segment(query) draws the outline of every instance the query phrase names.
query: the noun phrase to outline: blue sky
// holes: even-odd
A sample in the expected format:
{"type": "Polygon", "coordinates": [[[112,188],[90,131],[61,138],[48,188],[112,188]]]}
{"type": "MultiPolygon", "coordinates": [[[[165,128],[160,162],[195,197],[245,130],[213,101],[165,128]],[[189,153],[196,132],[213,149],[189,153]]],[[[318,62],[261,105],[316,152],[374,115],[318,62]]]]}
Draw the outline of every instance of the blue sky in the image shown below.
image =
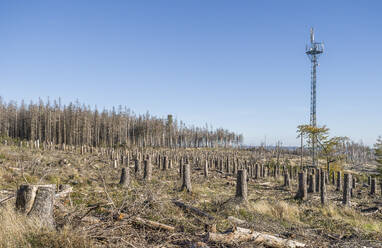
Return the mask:
{"type": "Polygon", "coordinates": [[[382,1],[265,1],[183,0],[122,1],[78,0],[54,1],[12,1],[0,0],[0,95],[7,100],[25,101],[61,97],[64,103],[76,100],[99,108],[125,105],[138,113],[148,112],[162,117],[170,113],[189,124],[203,125],[207,123],[215,127],[222,127],[244,134],[246,144],[258,144],[266,139],[271,144],[280,139],[285,145],[296,145],[296,125],[309,123],[310,81],[310,63],[304,52],[305,46],[309,41],[309,27],[314,26],[317,40],[324,41],[326,50],[318,66],[317,109],[317,123],[329,125],[332,135],[348,136],[355,140],[371,145],[382,132],[381,98],[382,94],[381,60],[382,28],[382,1]]]}

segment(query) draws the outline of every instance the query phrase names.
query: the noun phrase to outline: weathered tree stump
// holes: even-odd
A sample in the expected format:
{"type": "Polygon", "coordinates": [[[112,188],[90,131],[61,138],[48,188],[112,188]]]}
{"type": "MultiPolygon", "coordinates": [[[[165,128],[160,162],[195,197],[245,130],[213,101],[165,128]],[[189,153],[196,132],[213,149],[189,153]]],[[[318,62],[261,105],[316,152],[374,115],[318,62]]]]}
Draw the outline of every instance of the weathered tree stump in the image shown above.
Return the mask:
{"type": "Polygon", "coordinates": [[[324,205],[325,205],[327,201],[326,198],[326,172],[323,170],[321,170],[321,173],[320,177],[321,181],[320,186],[320,190],[321,204],[324,205]]]}
{"type": "Polygon", "coordinates": [[[310,174],[308,178],[309,178],[308,183],[309,181],[309,186],[307,192],[310,193],[315,193],[316,191],[316,185],[315,180],[316,178],[314,174],[310,174]]]}
{"type": "Polygon", "coordinates": [[[255,179],[259,179],[260,177],[260,170],[259,165],[257,162],[255,165],[255,179]]]}
{"type": "Polygon", "coordinates": [[[316,192],[320,192],[320,185],[321,181],[320,179],[321,171],[322,171],[321,169],[317,169],[315,172],[316,189],[316,192]]]}
{"type": "Polygon", "coordinates": [[[137,159],[135,159],[134,162],[134,170],[136,175],[139,175],[141,172],[141,164],[139,160],[137,159]]]}
{"type": "Polygon", "coordinates": [[[371,180],[370,195],[375,195],[376,191],[376,178],[372,178],[371,180]]]}
{"type": "Polygon", "coordinates": [[[119,184],[124,187],[128,187],[130,183],[130,176],[129,169],[128,167],[126,168],[122,168],[120,180],[119,184]]]}
{"type": "Polygon", "coordinates": [[[147,181],[150,181],[152,177],[152,165],[150,161],[151,160],[144,160],[144,174],[143,179],[147,181]]]}
{"type": "Polygon", "coordinates": [[[247,201],[247,193],[248,189],[247,186],[247,171],[245,170],[239,170],[238,173],[237,178],[236,189],[236,193],[235,197],[242,200],[247,201]]]}
{"type": "Polygon", "coordinates": [[[179,161],[179,177],[182,178],[183,178],[183,158],[180,158],[179,161]]]}
{"type": "Polygon", "coordinates": [[[16,209],[28,216],[34,217],[38,219],[43,225],[50,227],[54,227],[53,208],[54,208],[53,204],[55,191],[55,185],[21,185],[17,191],[16,202],[16,209]]]}
{"type": "Polygon", "coordinates": [[[307,198],[307,188],[306,181],[307,183],[306,176],[306,172],[303,171],[298,173],[298,191],[295,197],[295,199],[306,200],[307,198]]]}
{"type": "Polygon", "coordinates": [[[336,191],[341,191],[341,183],[342,185],[341,180],[341,173],[339,170],[337,173],[337,182],[336,191]]]}
{"type": "Polygon", "coordinates": [[[335,185],[335,175],[334,171],[332,171],[331,178],[332,185],[335,185]]]}
{"type": "Polygon", "coordinates": [[[342,203],[347,206],[350,206],[350,194],[351,184],[350,186],[351,178],[351,174],[345,173],[344,172],[344,177],[343,194],[343,199],[342,203]]]}
{"type": "Polygon", "coordinates": [[[208,178],[208,160],[205,160],[204,167],[204,177],[207,178],[208,178]]]}
{"type": "Polygon", "coordinates": [[[182,185],[181,190],[186,190],[188,192],[192,192],[191,179],[191,167],[189,163],[183,165],[183,181],[182,185]]]}
{"type": "Polygon", "coordinates": [[[167,156],[164,156],[163,159],[163,163],[162,170],[167,170],[168,168],[168,160],[167,156]]]}
{"type": "Polygon", "coordinates": [[[284,187],[288,189],[289,190],[291,185],[290,183],[290,179],[289,172],[286,170],[284,174],[284,187]]]}

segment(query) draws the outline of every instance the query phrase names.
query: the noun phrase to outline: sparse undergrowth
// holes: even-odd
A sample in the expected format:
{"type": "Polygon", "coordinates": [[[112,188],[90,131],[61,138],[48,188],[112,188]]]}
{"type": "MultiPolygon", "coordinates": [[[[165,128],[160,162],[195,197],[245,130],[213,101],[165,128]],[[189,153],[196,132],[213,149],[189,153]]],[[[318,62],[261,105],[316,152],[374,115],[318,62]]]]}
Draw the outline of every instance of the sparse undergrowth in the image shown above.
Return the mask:
{"type": "MultiPolygon", "coordinates": [[[[223,178],[221,174],[211,171],[208,179],[204,179],[201,170],[193,170],[192,175],[193,193],[178,190],[181,184],[177,164],[171,170],[161,171],[155,164],[152,182],[144,182],[141,175],[135,175],[131,169],[131,182],[128,190],[118,185],[120,169],[114,169],[109,160],[92,154],[79,155],[78,153],[58,151],[41,151],[5,146],[1,146],[0,190],[15,191],[20,184],[29,183],[70,184],[74,189],[70,196],[60,200],[60,206],[56,206],[55,213],[58,230],[48,230],[41,227],[37,222],[13,211],[14,201],[0,207],[0,225],[7,228],[0,229],[0,247],[154,247],[158,245],[165,247],[188,247],[193,242],[203,240],[207,225],[211,225],[211,221],[182,210],[173,204],[172,200],[176,199],[198,208],[214,217],[217,230],[222,232],[231,227],[232,223],[227,218],[232,216],[246,221],[245,227],[260,231],[298,239],[314,247],[340,246],[352,247],[348,244],[370,244],[370,239],[374,242],[382,241],[382,218],[380,212],[372,215],[364,215],[359,211],[362,206],[381,204],[381,197],[369,197],[363,188],[359,187],[362,197],[353,198],[353,208],[343,208],[340,202],[341,193],[335,191],[333,186],[328,186],[329,205],[321,207],[318,194],[310,195],[308,201],[300,202],[293,199],[295,191],[288,191],[279,186],[283,183],[280,179],[269,178],[255,181],[250,179],[248,186],[249,197],[248,203],[236,205],[230,202],[235,193],[235,177],[223,178]],[[151,229],[133,222],[136,216],[175,227],[177,232],[171,233],[151,229]],[[63,159],[68,161],[62,164],[63,159]]],[[[217,244],[208,244],[212,247],[221,247],[217,244]]],[[[297,188],[294,180],[292,189],[297,188]]],[[[237,246],[244,247],[244,243],[237,246]]]]}

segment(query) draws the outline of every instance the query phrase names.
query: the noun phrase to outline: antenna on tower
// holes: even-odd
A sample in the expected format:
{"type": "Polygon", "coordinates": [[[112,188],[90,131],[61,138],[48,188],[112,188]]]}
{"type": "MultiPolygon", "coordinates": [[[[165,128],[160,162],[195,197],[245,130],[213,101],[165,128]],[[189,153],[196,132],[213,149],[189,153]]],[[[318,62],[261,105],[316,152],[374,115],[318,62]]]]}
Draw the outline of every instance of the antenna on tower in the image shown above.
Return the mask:
{"type": "MultiPolygon", "coordinates": [[[[316,71],[318,64],[318,59],[320,55],[324,52],[324,47],[322,42],[315,42],[314,35],[314,30],[312,27],[310,30],[310,44],[306,46],[306,53],[309,58],[311,62],[311,93],[310,116],[310,125],[314,127],[318,126],[317,125],[316,114],[316,78],[316,71]]],[[[314,135],[312,138],[312,165],[315,166],[316,164],[316,153],[315,148],[316,142],[316,138],[314,135]]]]}

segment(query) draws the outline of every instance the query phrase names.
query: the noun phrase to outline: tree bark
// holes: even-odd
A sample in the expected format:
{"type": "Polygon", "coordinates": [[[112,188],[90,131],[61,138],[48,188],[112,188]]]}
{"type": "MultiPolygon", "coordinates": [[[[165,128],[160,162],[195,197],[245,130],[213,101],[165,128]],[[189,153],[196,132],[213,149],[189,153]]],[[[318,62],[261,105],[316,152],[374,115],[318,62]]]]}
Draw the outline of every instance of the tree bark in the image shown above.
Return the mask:
{"type": "Polygon", "coordinates": [[[351,174],[345,173],[344,176],[343,194],[343,201],[342,203],[347,206],[350,206],[350,192],[351,184],[350,186],[351,178],[351,174]]]}
{"type": "Polygon", "coordinates": [[[151,160],[144,160],[144,177],[143,175],[144,180],[149,181],[151,181],[152,175],[152,165],[150,161],[151,160]]]}
{"type": "Polygon", "coordinates": [[[238,171],[236,187],[236,198],[239,198],[245,201],[247,201],[247,180],[247,172],[244,168],[244,170],[240,170],[238,171]]]}
{"type": "Polygon", "coordinates": [[[187,192],[191,192],[192,191],[191,180],[191,171],[190,164],[188,163],[183,165],[183,183],[181,189],[182,190],[186,189],[187,192]]]}
{"type": "Polygon", "coordinates": [[[308,199],[307,198],[307,193],[306,176],[306,172],[302,171],[304,172],[299,172],[298,177],[298,191],[295,197],[295,199],[304,200],[308,199]]]}
{"type": "Polygon", "coordinates": [[[35,217],[43,224],[49,227],[54,227],[53,208],[53,203],[55,191],[55,185],[21,185],[17,191],[16,204],[16,209],[17,209],[28,216],[35,217]]]}

